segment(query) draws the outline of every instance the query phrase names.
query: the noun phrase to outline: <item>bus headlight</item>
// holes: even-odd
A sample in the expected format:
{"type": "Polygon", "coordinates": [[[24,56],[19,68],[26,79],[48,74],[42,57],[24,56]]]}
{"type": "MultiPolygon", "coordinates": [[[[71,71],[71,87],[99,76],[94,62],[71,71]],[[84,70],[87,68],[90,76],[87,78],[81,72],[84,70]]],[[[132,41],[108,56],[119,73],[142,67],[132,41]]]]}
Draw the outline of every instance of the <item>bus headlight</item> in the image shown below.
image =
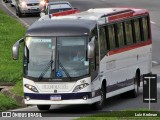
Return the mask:
{"type": "Polygon", "coordinates": [[[86,83],[84,83],[82,84],[78,85],[74,88],[73,92],[76,92],[88,86],[90,84],[86,83]]]}
{"type": "Polygon", "coordinates": [[[34,92],[38,92],[37,88],[34,86],[27,84],[23,85],[30,90],[34,92]]]}

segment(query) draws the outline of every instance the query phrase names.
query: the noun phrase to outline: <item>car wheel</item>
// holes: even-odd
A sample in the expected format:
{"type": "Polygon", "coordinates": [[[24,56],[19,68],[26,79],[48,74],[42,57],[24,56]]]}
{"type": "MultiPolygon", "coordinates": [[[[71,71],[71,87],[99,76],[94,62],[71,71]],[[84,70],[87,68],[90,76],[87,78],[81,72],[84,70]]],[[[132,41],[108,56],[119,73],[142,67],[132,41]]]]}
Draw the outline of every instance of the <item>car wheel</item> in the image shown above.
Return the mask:
{"type": "Polygon", "coordinates": [[[49,110],[50,109],[50,105],[37,105],[37,108],[40,110],[49,110]]]}
{"type": "Polygon", "coordinates": [[[13,3],[12,5],[11,3],[11,7],[14,7],[13,3]]]}
{"type": "Polygon", "coordinates": [[[9,3],[7,2],[9,1],[5,0],[5,3],[9,3]]]}
{"type": "Polygon", "coordinates": [[[16,7],[16,14],[18,17],[18,11],[16,7]]]}
{"type": "Polygon", "coordinates": [[[17,12],[18,16],[21,17],[22,17],[22,14],[19,8],[18,7],[17,12]]]}
{"type": "Polygon", "coordinates": [[[106,98],[105,86],[103,85],[102,84],[101,91],[101,100],[91,105],[91,106],[93,110],[97,110],[102,109],[103,106],[106,98]]]}

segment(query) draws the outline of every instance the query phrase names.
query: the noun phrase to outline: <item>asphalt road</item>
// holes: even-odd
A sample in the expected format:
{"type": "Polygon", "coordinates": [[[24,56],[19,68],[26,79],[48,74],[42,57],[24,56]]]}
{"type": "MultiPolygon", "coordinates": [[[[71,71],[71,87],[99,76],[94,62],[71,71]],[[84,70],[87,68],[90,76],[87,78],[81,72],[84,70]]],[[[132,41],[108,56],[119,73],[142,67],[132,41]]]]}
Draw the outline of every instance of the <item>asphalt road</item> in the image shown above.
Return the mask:
{"type": "MultiPolygon", "coordinates": [[[[149,10],[150,12],[152,29],[153,47],[153,54],[152,58],[153,66],[152,72],[157,74],[160,76],[160,48],[160,39],[159,35],[160,29],[160,9],[159,4],[160,6],[160,0],[110,0],[68,0],[73,6],[81,10],[82,11],[86,10],[90,8],[110,7],[117,7],[122,6],[129,7],[144,8],[149,10]]],[[[122,98],[119,96],[114,97],[109,99],[107,99],[106,104],[102,110],[103,111],[115,111],[128,109],[147,108],[148,108],[148,104],[144,103],[143,104],[142,93],[142,86],[140,89],[140,95],[136,98],[132,99],[126,98],[122,98]]],[[[76,105],[72,106],[60,106],[56,105],[58,106],[52,106],[51,110],[49,112],[58,117],[51,118],[47,118],[47,120],[54,119],[65,119],[63,120],[69,119],[73,119],[70,117],[65,117],[69,115],[74,116],[83,116],[87,114],[87,113],[91,114],[95,112],[91,110],[89,106],[76,105]]],[[[158,102],[156,103],[151,104],[151,109],[153,110],[160,111],[160,77],[159,76],[158,79],[158,94],[157,92],[158,98],[158,102]]],[[[26,24],[26,27],[30,25],[38,19],[40,17],[34,16],[28,16],[23,18],[19,19],[20,20],[26,24]]],[[[18,111],[38,111],[38,110],[35,106],[23,109],[19,109],[18,111]]],[[[13,14],[9,14],[11,15],[15,14],[15,9],[11,8],[9,4],[5,4],[13,14]]],[[[40,119],[40,120],[45,118],[37,118],[40,119]]],[[[2,6],[1,2],[0,6],[2,6]]],[[[8,117],[6,120],[9,119],[8,117]]],[[[53,0],[56,1],[58,0],[53,0]]]]}

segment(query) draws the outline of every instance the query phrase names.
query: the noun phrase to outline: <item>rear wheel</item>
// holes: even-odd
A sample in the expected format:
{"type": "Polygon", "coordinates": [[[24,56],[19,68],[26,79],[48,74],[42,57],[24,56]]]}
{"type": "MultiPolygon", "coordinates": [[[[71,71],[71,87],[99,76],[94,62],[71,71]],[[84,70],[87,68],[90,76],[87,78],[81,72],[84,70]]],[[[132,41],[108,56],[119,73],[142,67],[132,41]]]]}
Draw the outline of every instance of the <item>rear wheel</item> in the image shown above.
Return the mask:
{"type": "Polygon", "coordinates": [[[37,105],[37,108],[40,110],[49,110],[50,109],[50,105],[37,105]]]}
{"type": "Polygon", "coordinates": [[[126,92],[122,94],[121,95],[122,98],[136,98],[138,96],[139,92],[139,86],[140,78],[140,74],[136,73],[134,80],[134,89],[130,91],[126,92]]]}
{"type": "Polygon", "coordinates": [[[139,92],[139,88],[140,76],[137,72],[136,75],[134,79],[134,88],[131,92],[131,97],[135,98],[136,97],[138,96],[139,92]]]}
{"type": "Polygon", "coordinates": [[[91,105],[91,106],[93,110],[97,110],[102,109],[103,106],[106,98],[106,94],[105,87],[106,86],[102,85],[100,93],[101,93],[101,100],[91,105]]]}

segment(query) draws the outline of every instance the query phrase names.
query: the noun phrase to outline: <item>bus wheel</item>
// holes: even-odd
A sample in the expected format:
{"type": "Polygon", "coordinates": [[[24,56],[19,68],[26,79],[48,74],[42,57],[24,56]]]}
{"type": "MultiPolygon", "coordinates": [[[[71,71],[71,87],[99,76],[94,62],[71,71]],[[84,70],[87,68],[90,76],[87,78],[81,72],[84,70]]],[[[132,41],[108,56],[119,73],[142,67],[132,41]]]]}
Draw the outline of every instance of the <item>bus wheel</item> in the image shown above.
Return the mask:
{"type": "Polygon", "coordinates": [[[137,73],[134,79],[134,88],[131,92],[131,97],[136,98],[138,96],[139,92],[139,86],[138,82],[140,82],[140,75],[138,74],[137,73]]]}
{"type": "Polygon", "coordinates": [[[104,85],[102,85],[101,90],[101,100],[91,105],[91,106],[93,110],[97,110],[102,109],[103,106],[106,98],[106,94],[105,90],[104,85]]]}
{"type": "Polygon", "coordinates": [[[50,109],[50,105],[37,105],[37,108],[40,110],[49,110],[50,109]]]}

